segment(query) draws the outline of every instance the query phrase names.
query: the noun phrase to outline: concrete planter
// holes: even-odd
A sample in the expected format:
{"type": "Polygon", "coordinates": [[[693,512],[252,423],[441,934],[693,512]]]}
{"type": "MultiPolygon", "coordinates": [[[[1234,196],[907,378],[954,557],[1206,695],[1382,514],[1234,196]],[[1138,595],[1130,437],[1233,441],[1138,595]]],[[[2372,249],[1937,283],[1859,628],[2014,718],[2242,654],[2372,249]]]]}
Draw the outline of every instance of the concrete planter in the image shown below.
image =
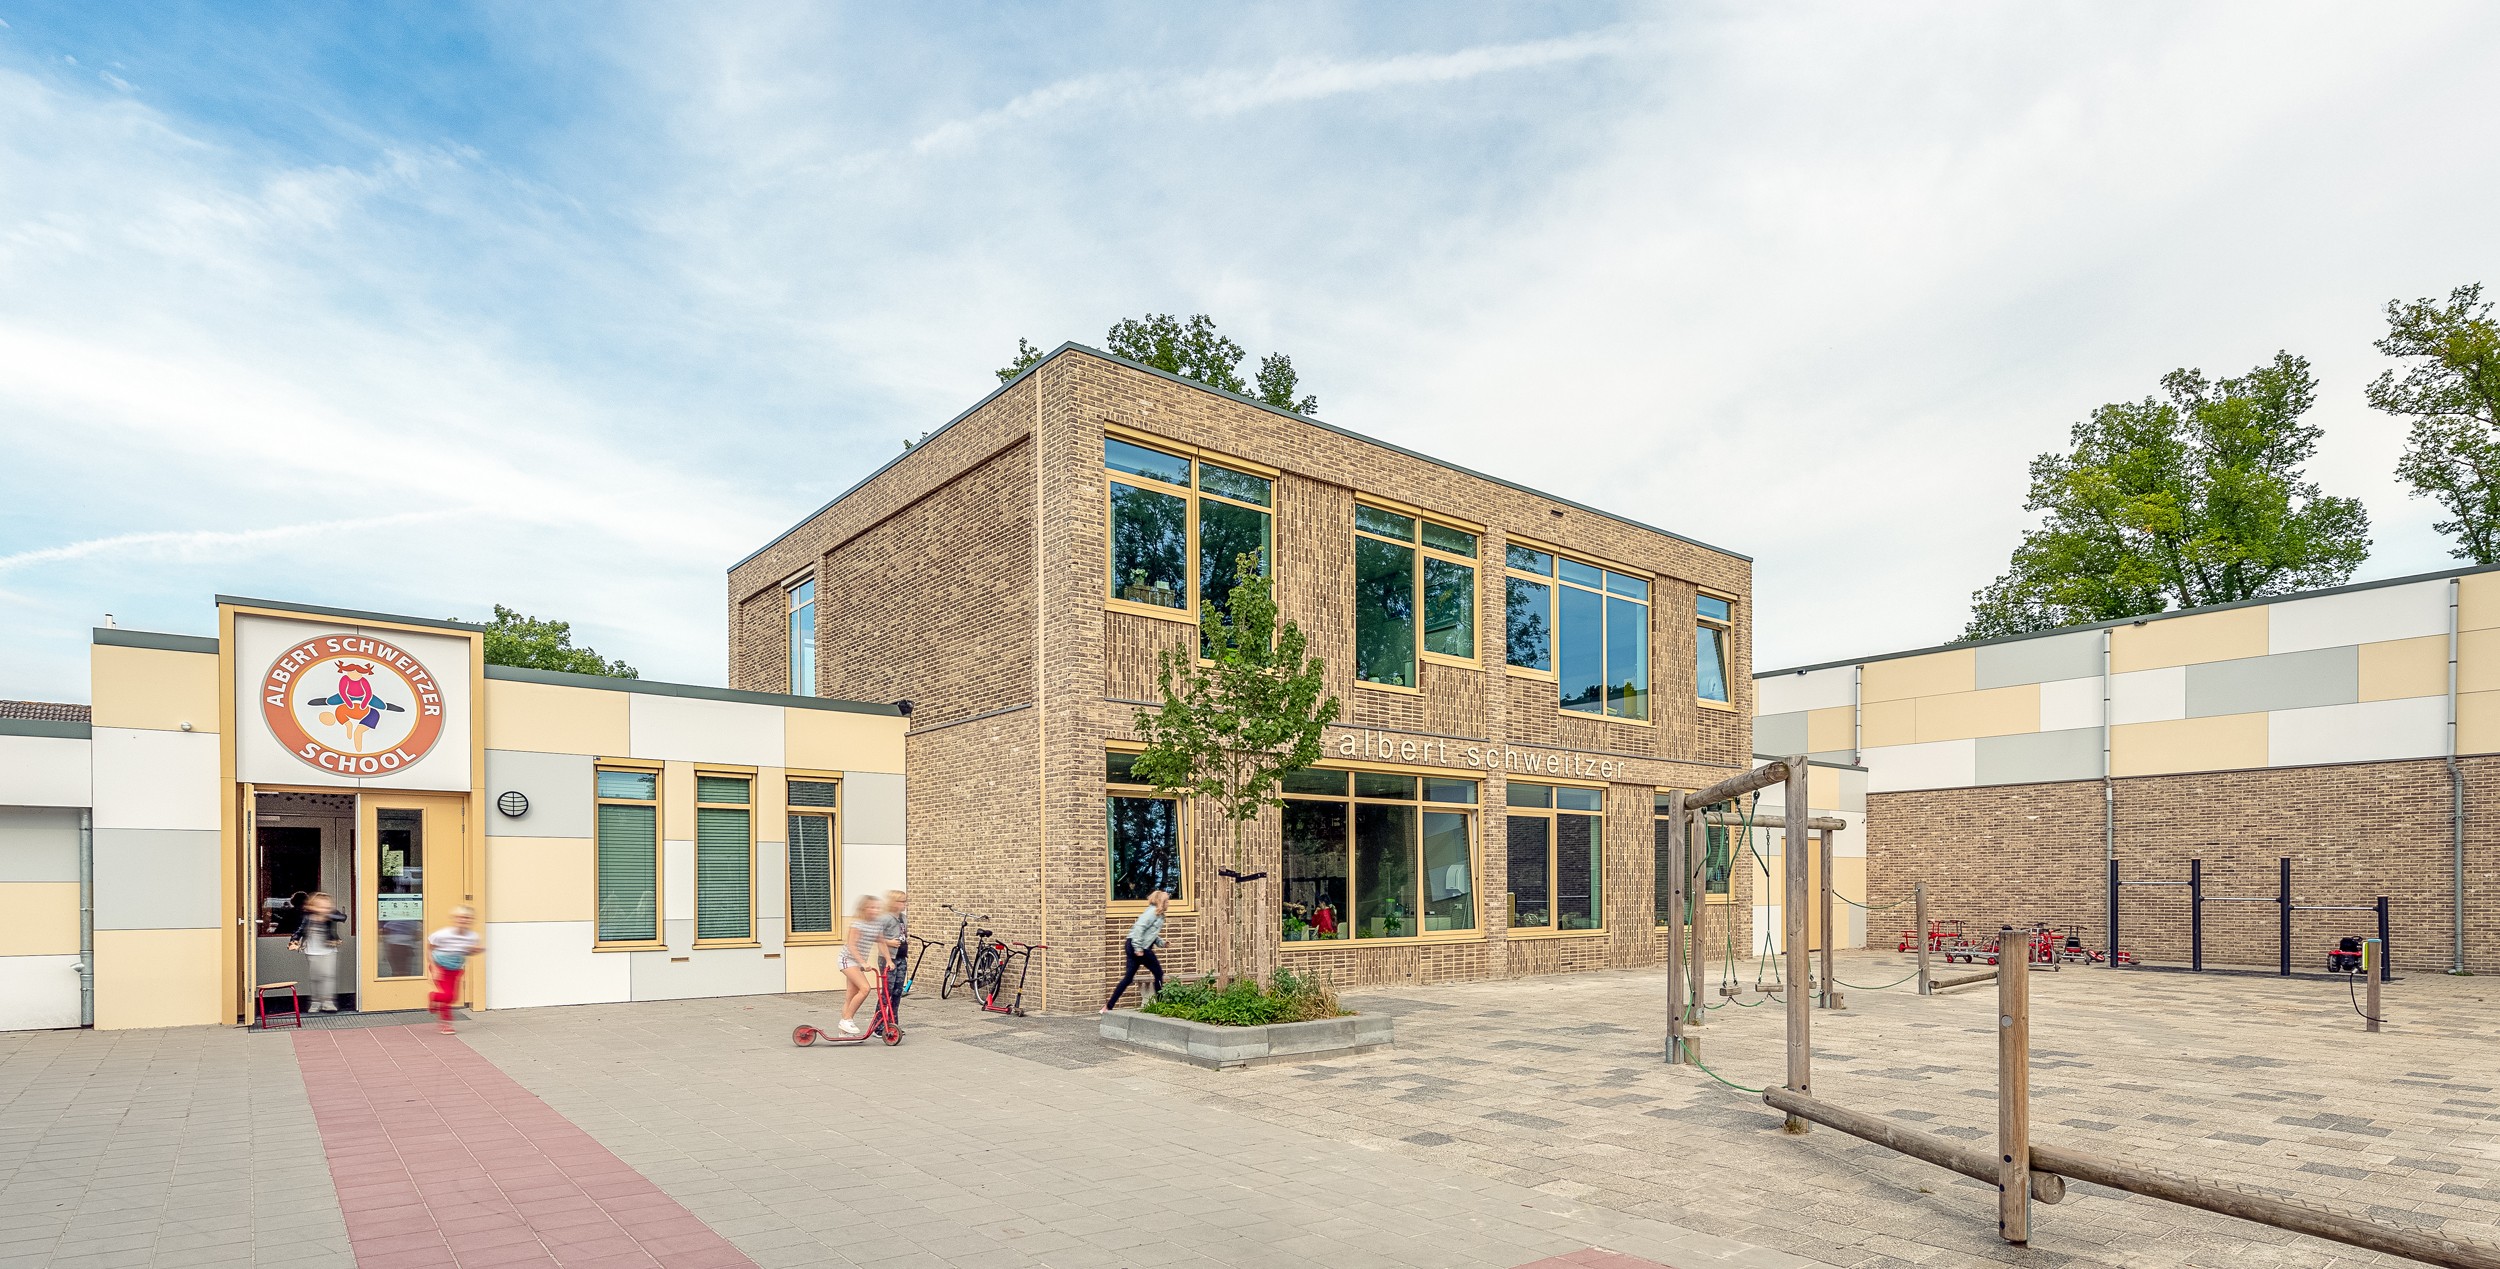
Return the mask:
{"type": "Polygon", "coordinates": [[[1314,1058],[1354,1055],[1392,1046],[1392,1019],[1386,1016],[1352,1016],[1305,1022],[1248,1027],[1220,1026],[1130,1011],[1118,1011],[1101,1017],[1099,1031],[1101,1038],[1206,1067],[1221,1069],[1314,1058]]]}

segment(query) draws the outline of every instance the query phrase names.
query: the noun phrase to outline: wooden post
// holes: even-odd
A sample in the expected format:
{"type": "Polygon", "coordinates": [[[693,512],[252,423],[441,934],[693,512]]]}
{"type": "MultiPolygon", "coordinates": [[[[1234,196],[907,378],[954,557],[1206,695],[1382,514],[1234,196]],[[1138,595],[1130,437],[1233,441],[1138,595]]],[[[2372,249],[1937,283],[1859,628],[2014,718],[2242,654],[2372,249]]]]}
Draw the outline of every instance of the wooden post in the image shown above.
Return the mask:
{"type": "MultiPolygon", "coordinates": [[[[1710,942],[1705,933],[1708,913],[1706,879],[1708,828],[1705,813],[1688,801],[1687,863],[1686,891],[1694,897],[1693,945],[1689,974],[1687,1037],[1688,1058],[1694,1041],[1691,1032],[1706,1022],[1704,989],[1710,942]]],[[[1721,910],[1721,921],[1732,919],[1727,911],[1721,910]]]]}
{"type": "Polygon", "coordinates": [[[1918,993],[1923,996],[1932,994],[1932,974],[1926,889],[1924,881],[1914,883],[1914,912],[1917,964],[1918,993]]]}
{"type": "Polygon", "coordinates": [[[2373,1033],[2381,1031],[2381,986],[2384,975],[2382,960],[2383,946],[2379,939],[2371,938],[2363,942],[2363,971],[2367,980],[2365,1000],[2365,1031],[2373,1033]]]}
{"type": "MultiPolygon", "coordinates": [[[[1685,949],[1687,905],[1690,893],[1686,884],[1686,825],[1681,792],[1669,793],[1667,857],[1663,864],[1670,877],[1670,918],[1667,971],[1670,993],[1670,1008],[1664,1058],[1669,1066],[1685,1062],[1685,949]]],[[[1699,939],[1696,925],[1695,942],[1699,939]]]]}
{"type": "Polygon", "coordinates": [[[1834,961],[1836,888],[1834,877],[1834,847],[1832,830],[1818,830],[1821,877],[1820,960],[1824,1008],[1834,1010],[1845,1009],[1845,1003],[1836,978],[1834,961]]]}
{"type": "Polygon", "coordinates": [[[2029,954],[2011,925],[2001,927],[1998,973],[1999,1027],[1998,1057],[2000,1232],[2006,1242],[2028,1244],[2031,1149],[2028,1136],[2028,1002],[2029,954]]]}
{"type": "MultiPolygon", "coordinates": [[[[1784,828],[1782,909],[1786,1027],[1786,1089],[1811,1096],[1810,1067],[1811,1008],[1807,983],[1808,832],[1807,828],[1808,776],[1807,758],[1801,755],[1788,759],[1783,805],[1784,828]]],[[[1783,1125],[1789,1133],[1805,1133],[1808,1121],[1792,1114],[1783,1125]]]]}

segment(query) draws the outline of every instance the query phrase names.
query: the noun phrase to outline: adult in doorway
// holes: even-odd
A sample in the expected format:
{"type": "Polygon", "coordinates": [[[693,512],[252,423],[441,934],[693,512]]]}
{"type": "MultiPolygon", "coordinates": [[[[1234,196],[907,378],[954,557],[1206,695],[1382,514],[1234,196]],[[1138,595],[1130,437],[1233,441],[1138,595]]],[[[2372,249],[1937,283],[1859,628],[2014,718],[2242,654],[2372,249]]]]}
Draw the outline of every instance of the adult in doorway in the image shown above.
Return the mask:
{"type": "Polygon", "coordinates": [[[336,1012],[338,955],[342,917],[332,897],[327,892],[314,892],[302,900],[302,914],[288,945],[289,950],[302,952],[306,959],[308,983],[312,1012],[336,1012]]]}
{"type": "Polygon", "coordinates": [[[1101,1011],[1109,1014],[1134,981],[1141,965],[1151,971],[1152,987],[1147,994],[1149,999],[1162,988],[1165,974],[1154,949],[1164,942],[1164,926],[1170,895],[1159,889],[1149,893],[1146,903],[1124,941],[1124,973],[1101,1011]]]}

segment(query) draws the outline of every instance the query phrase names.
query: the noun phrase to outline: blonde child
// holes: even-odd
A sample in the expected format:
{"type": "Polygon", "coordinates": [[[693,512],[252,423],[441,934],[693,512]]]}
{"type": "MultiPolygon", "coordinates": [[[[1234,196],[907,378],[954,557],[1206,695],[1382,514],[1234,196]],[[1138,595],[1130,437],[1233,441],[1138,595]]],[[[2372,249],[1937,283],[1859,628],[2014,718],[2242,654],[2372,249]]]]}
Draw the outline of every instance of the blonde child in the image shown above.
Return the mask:
{"type": "Polygon", "coordinates": [[[336,1012],[336,989],[341,917],[331,896],[324,891],[308,895],[303,905],[303,916],[287,947],[305,954],[313,1012],[336,1012]]]}
{"type": "Polygon", "coordinates": [[[464,905],[452,910],[452,924],[432,933],[427,940],[429,959],[435,984],[429,998],[429,1005],[440,1021],[440,1032],[452,1035],[451,1010],[456,1001],[467,961],[482,952],[482,941],[473,930],[475,914],[471,907],[464,905]]]}
{"type": "Polygon", "coordinates": [[[877,898],[863,894],[857,901],[845,940],[837,957],[837,963],[846,981],[846,999],[838,1027],[843,1036],[858,1036],[862,1031],[853,1018],[859,1007],[873,995],[875,987],[875,969],[884,958],[884,927],[877,898]]]}

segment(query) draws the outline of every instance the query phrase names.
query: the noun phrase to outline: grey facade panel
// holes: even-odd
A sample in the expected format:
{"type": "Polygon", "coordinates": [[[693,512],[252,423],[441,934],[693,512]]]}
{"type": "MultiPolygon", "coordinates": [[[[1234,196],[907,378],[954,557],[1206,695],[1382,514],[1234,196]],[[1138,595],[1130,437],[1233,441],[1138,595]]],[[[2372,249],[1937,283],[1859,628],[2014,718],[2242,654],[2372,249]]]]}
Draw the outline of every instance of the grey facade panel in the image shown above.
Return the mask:
{"type": "Polygon", "coordinates": [[[585,838],[593,836],[594,760],[589,756],[489,749],[485,756],[486,833],[491,836],[585,838]],[[528,810],[518,818],[504,815],[496,803],[507,791],[518,791],[528,799],[528,810]]]}
{"type": "Polygon", "coordinates": [[[2102,674],[2102,634],[2096,630],[2017,642],[1982,646],[1975,651],[1976,688],[1983,689],[2095,676],[2102,674]]]}
{"type": "Polygon", "coordinates": [[[889,846],[906,844],[905,825],[904,776],[880,773],[850,772],[845,774],[843,784],[842,832],[845,842],[889,846]]]}
{"type": "Polygon", "coordinates": [[[2358,700],[2358,648],[2347,646],[2186,666],[2185,699],[2187,716],[2192,718],[2354,703],[2358,700]]]}
{"type": "Polygon", "coordinates": [[[2097,728],[2078,729],[1978,738],[1975,743],[1975,782],[1980,786],[2099,779],[2102,774],[2101,731],[2097,728]]]}
{"type": "Polygon", "coordinates": [[[1758,752],[1792,755],[1806,751],[1808,736],[1808,717],[1805,711],[1757,716],[1754,720],[1753,747],[1758,752]]]}
{"type": "Polygon", "coordinates": [[[221,841],[215,829],[98,829],[94,830],[95,928],[103,930],[219,928],[221,841]]]}
{"type": "Polygon", "coordinates": [[[78,826],[80,811],[74,808],[24,807],[0,807],[0,882],[78,882],[78,826]]]}

